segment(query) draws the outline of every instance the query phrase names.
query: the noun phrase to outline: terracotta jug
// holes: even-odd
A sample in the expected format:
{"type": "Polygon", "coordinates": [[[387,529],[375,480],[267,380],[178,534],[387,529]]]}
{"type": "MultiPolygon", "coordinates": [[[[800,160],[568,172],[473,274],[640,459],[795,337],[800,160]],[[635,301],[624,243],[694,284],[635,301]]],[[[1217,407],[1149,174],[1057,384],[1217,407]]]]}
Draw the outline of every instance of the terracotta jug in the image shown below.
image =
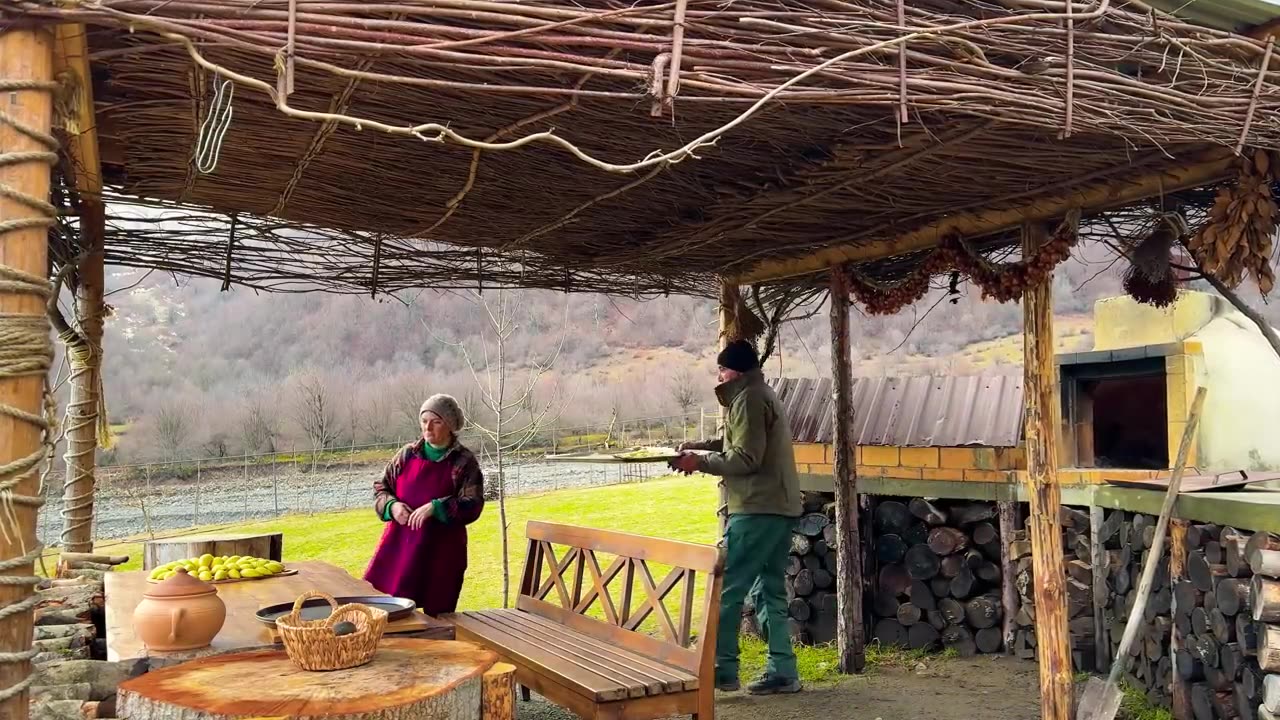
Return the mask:
{"type": "Polygon", "coordinates": [[[144,594],[133,615],[133,626],[136,633],[148,649],[155,651],[173,651],[199,649],[208,646],[224,625],[226,613],[225,604],[218,596],[215,587],[188,574],[185,569],[179,568],[173,576],[155,585],[152,590],[144,594]]]}

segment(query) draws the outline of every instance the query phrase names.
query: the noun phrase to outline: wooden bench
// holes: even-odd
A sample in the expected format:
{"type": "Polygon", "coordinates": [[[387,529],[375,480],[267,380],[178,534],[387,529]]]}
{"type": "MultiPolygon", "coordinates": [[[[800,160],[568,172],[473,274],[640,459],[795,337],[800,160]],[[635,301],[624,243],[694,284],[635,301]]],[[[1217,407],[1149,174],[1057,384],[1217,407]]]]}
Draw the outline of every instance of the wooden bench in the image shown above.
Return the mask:
{"type": "Polygon", "coordinates": [[[530,522],[527,527],[528,547],[516,608],[461,613],[443,617],[455,623],[457,639],[483,644],[517,667],[516,678],[528,700],[530,689],[586,719],[646,720],[690,713],[699,720],[714,719],[714,657],[723,565],[717,547],[558,524],[530,522]],[[700,573],[706,580],[701,600],[697,598],[695,582],[700,573]],[[672,568],[657,580],[650,563],[672,568]],[[673,593],[678,612],[673,620],[667,600],[673,593]],[[701,606],[701,619],[694,633],[694,607],[701,606]],[[642,632],[656,626],[654,634],[642,632]]]}

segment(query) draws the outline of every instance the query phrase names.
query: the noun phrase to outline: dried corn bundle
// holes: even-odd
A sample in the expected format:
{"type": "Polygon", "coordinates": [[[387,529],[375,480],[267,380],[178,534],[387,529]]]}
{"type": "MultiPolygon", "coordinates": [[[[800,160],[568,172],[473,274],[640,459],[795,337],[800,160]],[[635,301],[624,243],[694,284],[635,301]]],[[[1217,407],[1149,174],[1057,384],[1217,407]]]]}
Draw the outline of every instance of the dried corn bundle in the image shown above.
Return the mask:
{"type": "Polygon", "coordinates": [[[1272,191],[1272,185],[1276,180],[1276,164],[1268,151],[1258,150],[1242,158],[1238,183],[1221,188],[1209,213],[1209,220],[1191,239],[1188,246],[1203,268],[1230,287],[1235,287],[1250,273],[1263,294],[1268,294],[1274,286],[1274,274],[1271,268],[1273,241],[1280,215],[1272,191]]]}

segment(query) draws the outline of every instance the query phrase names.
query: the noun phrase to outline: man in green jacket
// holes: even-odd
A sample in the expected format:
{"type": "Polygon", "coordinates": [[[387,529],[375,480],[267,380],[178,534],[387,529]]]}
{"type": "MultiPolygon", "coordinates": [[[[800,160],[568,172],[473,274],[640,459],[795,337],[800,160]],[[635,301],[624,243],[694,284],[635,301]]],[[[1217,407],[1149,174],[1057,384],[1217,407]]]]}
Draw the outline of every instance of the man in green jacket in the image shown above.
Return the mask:
{"type": "Polygon", "coordinates": [[[672,465],[684,473],[701,472],[722,477],[728,500],[728,519],[725,536],[726,558],[717,637],[716,688],[725,691],[739,690],[739,632],[744,601],[749,592],[754,596],[757,619],[769,647],[765,675],[746,686],[750,694],[795,693],[801,689],[789,632],[785,575],[792,530],[803,509],[789,426],[782,405],[764,379],[755,348],[748,341],[734,341],[718,355],[719,381],[715,395],[725,410],[723,438],[705,443],[686,443],[672,465]],[[692,453],[687,450],[712,450],[707,454],[692,453]]]}

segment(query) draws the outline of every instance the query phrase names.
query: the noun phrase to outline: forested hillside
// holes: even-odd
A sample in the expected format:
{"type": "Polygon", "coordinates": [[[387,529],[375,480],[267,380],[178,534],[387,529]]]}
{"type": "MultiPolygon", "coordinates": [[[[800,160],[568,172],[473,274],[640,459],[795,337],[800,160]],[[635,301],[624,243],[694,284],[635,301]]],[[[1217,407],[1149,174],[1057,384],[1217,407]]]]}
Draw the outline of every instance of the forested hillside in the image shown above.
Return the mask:
{"type": "MultiPolygon", "coordinates": [[[[259,293],[241,287],[221,293],[217,282],[114,269],[109,280],[114,315],[107,324],[106,383],[112,423],[124,432],[115,460],[148,459],[267,450],[273,448],[386,441],[411,431],[418,404],[431,392],[452,392],[479,415],[480,384],[488,383],[500,348],[507,371],[507,399],[517,398],[534,365],[555,360],[539,381],[526,410],[556,415],[560,426],[607,422],[613,416],[631,418],[712,409],[716,312],[711,300],[678,296],[646,300],[537,291],[436,292],[428,289],[398,298],[259,293]],[[501,349],[488,319],[505,308],[511,328],[501,349]],[[305,414],[313,414],[322,403],[323,432],[308,432],[305,414]]],[[[1021,317],[1019,306],[980,301],[980,291],[962,284],[959,298],[939,289],[912,308],[891,317],[853,316],[854,357],[860,374],[971,373],[1016,363],[1021,317]]],[[[1083,246],[1056,276],[1055,295],[1060,343],[1086,349],[1091,343],[1089,314],[1095,299],[1120,293],[1119,272],[1108,249],[1083,246]]],[[[826,310],[785,327],[770,372],[811,377],[829,372],[826,310]]],[[[1280,313],[1260,305],[1273,318],[1280,313]]]]}

